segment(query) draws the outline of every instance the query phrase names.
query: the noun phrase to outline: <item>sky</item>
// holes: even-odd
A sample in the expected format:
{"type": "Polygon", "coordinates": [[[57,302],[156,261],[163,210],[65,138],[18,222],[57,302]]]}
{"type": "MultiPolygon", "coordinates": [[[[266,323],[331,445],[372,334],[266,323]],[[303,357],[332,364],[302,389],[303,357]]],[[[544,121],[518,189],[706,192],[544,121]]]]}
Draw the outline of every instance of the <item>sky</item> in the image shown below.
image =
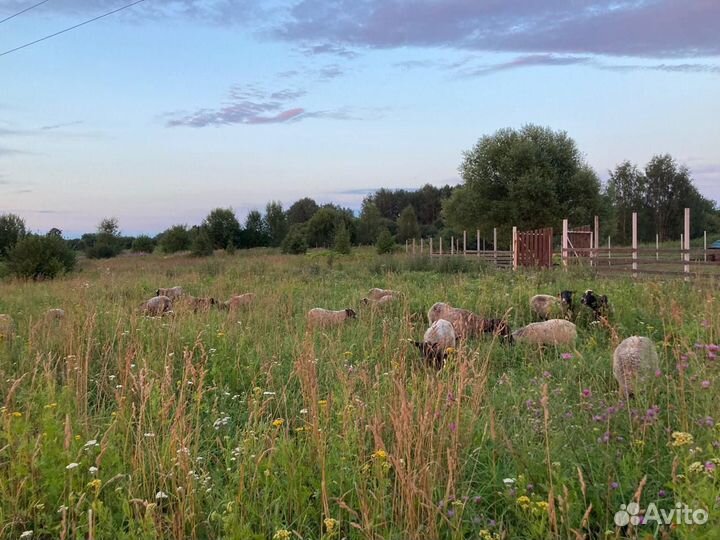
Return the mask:
{"type": "Polygon", "coordinates": [[[197,224],[214,207],[233,207],[239,218],[275,199],[287,206],[304,195],[358,209],[365,194],[380,187],[403,188],[460,183],[457,166],[482,135],[532,122],[567,132],[602,180],[624,159],[642,166],[655,154],[668,153],[688,167],[701,194],[720,202],[720,4],[718,0],[293,0],[149,0],[56,37],[8,54],[1,53],[128,4],[133,0],[44,0],[0,0],[0,21],[28,8],[33,8],[0,24],[0,213],[17,212],[35,232],[59,227],[67,237],[94,230],[102,217],[116,216],[124,234],[156,233],[176,223],[197,224]]]}

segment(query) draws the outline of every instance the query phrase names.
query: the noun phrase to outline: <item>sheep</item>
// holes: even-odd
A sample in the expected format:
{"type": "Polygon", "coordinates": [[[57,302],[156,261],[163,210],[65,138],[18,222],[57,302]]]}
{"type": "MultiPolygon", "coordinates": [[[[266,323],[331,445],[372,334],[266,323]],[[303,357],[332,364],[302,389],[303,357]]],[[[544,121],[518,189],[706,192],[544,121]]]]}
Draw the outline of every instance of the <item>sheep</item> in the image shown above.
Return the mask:
{"type": "Polygon", "coordinates": [[[484,333],[497,333],[505,338],[510,336],[509,327],[503,321],[496,319],[486,319],[468,310],[460,308],[455,308],[446,303],[438,302],[433,305],[428,312],[428,318],[430,323],[443,319],[449,321],[453,326],[458,339],[463,339],[478,336],[484,333]]]}
{"type": "Polygon", "coordinates": [[[452,323],[444,319],[438,319],[427,329],[421,342],[415,341],[413,342],[428,363],[438,369],[442,369],[449,348],[456,348],[457,337],[452,323]]]}
{"type": "Polygon", "coordinates": [[[572,316],[572,291],[564,290],[559,295],[555,296],[544,294],[534,295],[530,300],[530,306],[532,311],[542,320],[549,320],[551,316],[560,314],[567,319],[572,316]],[[560,309],[560,313],[558,313],[558,306],[560,309]]]}
{"type": "Polygon", "coordinates": [[[199,311],[206,311],[211,310],[212,306],[216,305],[216,300],[211,297],[195,297],[190,295],[186,295],[182,301],[183,305],[189,305],[196,314],[199,311]]]}
{"type": "Polygon", "coordinates": [[[151,298],[141,306],[142,312],[146,315],[155,316],[162,315],[171,311],[172,309],[172,301],[169,297],[162,295],[151,298]]]}
{"type": "Polygon", "coordinates": [[[45,313],[45,318],[48,320],[63,320],[65,317],[65,310],[58,308],[48,309],[45,313]]]}
{"type": "Polygon", "coordinates": [[[526,343],[544,345],[570,345],[574,343],[577,335],[576,327],[574,323],[563,319],[551,319],[551,320],[533,323],[521,328],[512,334],[512,339],[520,343],[526,343]]]}
{"type": "Polygon", "coordinates": [[[369,290],[368,299],[370,300],[374,300],[376,301],[381,299],[382,297],[390,295],[391,296],[400,296],[400,293],[396,291],[377,288],[373,288],[369,290]]]}
{"type": "Polygon", "coordinates": [[[348,308],[343,310],[334,311],[321,308],[314,308],[308,311],[307,316],[308,327],[312,328],[317,327],[327,327],[341,324],[347,320],[356,318],[356,312],[352,309],[348,308]]]}
{"type": "Polygon", "coordinates": [[[254,302],[256,295],[253,293],[243,293],[245,294],[236,295],[232,296],[228,301],[218,303],[218,306],[220,309],[224,309],[232,311],[242,307],[248,306],[254,302]]]}
{"type": "Polygon", "coordinates": [[[372,305],[370,306],[381,308],[389,304],[397,302],[400,298],[394,294],[389,294],[376,299],[369,297],[362,299],[363,305],[372,305]]]}
{"type": "Polygon", "coordinates": [[[7,314],[0,314],[0,341],[9,340],[14,336],[15,330],[15,325],[13,320],[11,316],[7,314]]]}
{"type": "Polygon", "coordinates": [[[184,295],[183,289],[179,286],[168,288],[160,288],[156,290],[155,296],[165,296],[173,300],[180,297],[184,295]]]}
{"type": "Polygon", "coordinates": [[[616,348],[613,354],[613,374],[619,385],[620,394],[627,399],[633,397],[636,389],[649,381],[659,368],[658,355],[654,344],[648,337],[632,336],[622,341],[616,348]]]}
{"type": "Polygon", "coordinates": [[[602,317],[606,317],[609,310],[609,303],[607,295],[598,295],[591,290],[586,290],[581,299],[581,304],[593,310],[594,320],[598,321],[602,317]]]}

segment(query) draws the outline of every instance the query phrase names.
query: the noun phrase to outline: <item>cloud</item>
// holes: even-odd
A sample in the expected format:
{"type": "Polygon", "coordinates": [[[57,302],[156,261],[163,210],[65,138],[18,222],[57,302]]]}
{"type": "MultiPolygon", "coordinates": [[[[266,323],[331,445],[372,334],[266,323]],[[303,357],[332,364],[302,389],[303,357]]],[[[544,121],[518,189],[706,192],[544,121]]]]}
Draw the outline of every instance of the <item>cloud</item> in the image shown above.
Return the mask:
{"type": "Polygon", "coordinates": [[[83,124],[85,122],[78,120],[73,121],[42,126],[39,129],[43,131],[51,131],[83,124]]]}
{"type": "Polygon", "coordinates": [[[521,56],[510,61],[466,69],[459,71],[459,73],[465,76],[477,76],[486,75],[502,71],[510,70],[529,67],[546,66],[563,66],[593,63],[592,59],[588,57],[568,56],[559,56],[548,54],[539,54],[535,55],[521,56]]]}
{"type": "Polygon", "coordinates": [[[396,48],[405,47],[447,47],[466,50],[500,52],[610,55],[614,56],[669,57],[715,56],[720,54],[720,41],[717,37],[717,22],[720,18],[720,3],[715,0],[601,0],[578,2],[571,0],[444,0],[339,0],[332,2],[321,0],[302,0],[294,5],[274,33],[276,37],[291,41],[329,43],[342,47],[396,48]]]}
{"type": "Polygon", "coordinates": [[[29,152],[12,148],[4,147],[0,146],[0,157],[18,155],[22,155],[29,154],[29,152]]]}
{"type": "Polygon", "coordinates": [[[333,55],[345,58],[350,60],[359,57],[359,53],[339,45],[330,43],[324,43],[318,45],[302,46],[297,49],[297,51],[306,56],[329,55],[333,55]]]}
{"type": "Polygon", "coordinates": [[[271,92],[265,91],[255,85],[232,87],[229,93],[230,101],[219,108],[213,109],[202,108],[192,112],[179,112],[167,114],[166,127],[178,127],[183,126],[201,128],[199,127],[233,125],[238,124],[253,125],[295,122],[306,119],[317,118],[350,119],[349,113],[344,110],[327,110],[309,111],[302,107],[297,106],[293,103],[307,94],[304,90],[286,89],[271,92]]]}

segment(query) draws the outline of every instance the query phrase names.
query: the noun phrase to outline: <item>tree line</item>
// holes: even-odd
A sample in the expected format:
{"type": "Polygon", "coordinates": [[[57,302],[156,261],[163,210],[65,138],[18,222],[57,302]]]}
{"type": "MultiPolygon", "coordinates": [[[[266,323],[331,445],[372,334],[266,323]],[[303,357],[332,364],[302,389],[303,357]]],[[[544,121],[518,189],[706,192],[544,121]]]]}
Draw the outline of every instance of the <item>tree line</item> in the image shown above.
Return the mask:
{"type": "Polygon", "coordinates": [[[29,234],[22,219],[12,214],[0,215],[0,262],[13,274],[29,277],[48,277],[73,269],[78,251],[91,258],[111,258],[124,251],[174,253],[187,251],[196,256],[209,256],[219,249],[231,251],[256,247],[277,247],[286,253],[304,253],[310,248],[331,248],[340,253],[348,253],[353,245],[375,245],[380,253],[392,252],[395,246],[413,238],[458,236],[464,230],[479,230],[489,239],[493,228],[500,229],[500,242],[507,246],[512,225],[524,230],[551,226],[559,229],[565,217],[573,226],[590,225],[595,215],[600,216],[604,236],[613,236],[618,244],[630,242],[630,213],[638,211],[640,241],[677,238],[682,228],[683,208],[692,208],[692,236],[720,232],[720,212],[715,203],[702,196],[695,186],[689,170],[667,154],[656,155],[642,168],[626,160],[615,167],[604,187],[568,133],[529,124],[519,129],[503,129],[481,138],[473,148],[464,153],[460,167],[461,185],[437,187],[427,184],[418,189],[380,189],[364,198],[359,214],[335,204],[321,204],[306,196],[284,209],[282,203],[271,200],[262,212],[253,209],[241,223],[231,208],[216,208],[198,225],[175,224],[156,236],[141,235],[136,237],[122,235],[116,218],[103,219],[95,232],[83,234],[79,239],[63,241],[60,229],[53,229],[46,235],[29,234]]]}

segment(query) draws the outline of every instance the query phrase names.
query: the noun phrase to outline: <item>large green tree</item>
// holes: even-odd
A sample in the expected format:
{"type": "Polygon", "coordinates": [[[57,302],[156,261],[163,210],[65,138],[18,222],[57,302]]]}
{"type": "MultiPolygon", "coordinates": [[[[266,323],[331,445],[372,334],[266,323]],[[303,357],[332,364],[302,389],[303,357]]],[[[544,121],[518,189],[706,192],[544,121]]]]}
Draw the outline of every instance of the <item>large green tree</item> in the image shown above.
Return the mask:
{"type": "Polygon", "coordinates": [[[280,246],[288,231],[288,224],[287,217],[280,202],[272,201],[266,205],[265,224],[270,241],[270,245],[275,247],[280,246]]]}
{"type": "Polygon", "coordinates": [[[311,198],[306,197],[297,201],[288,208],[287,215],[287,220],[289,225],[307,223],[319,209],[318,204],[311,198]]]}
{"type": "Polygon", "coordinates": [[[88,244],[86,248],[86,255],[90,258],[95,258],[99,259],[106,258],[111,258],[120,254],[123,248],[123,243],[117,218],[112,217],[102,219],[97,228],[97,232],[94,238],[94,242],[88,244]]]}
{"type": "Polygon", "coordinates": [[[593,218],[601,209],[600,182],[596,175],[584,161],[574,141],[565,133],[534,125],[527,125],[518,130],[507,128],[481,138],[473,149],[465,153],[460,169],[463,185],[455,190],[443,206],[446,220],[450,226],[458,230],[479,229],[489,231],[494,227],[504,227],[506,232],[513,224],[524,230],[550,226],[559,228],[563,218],[568,218],[573,225],[591,224],[593,218]]]}
{"type": "Polygon", "coordinates": [[[398,227],[398,232],[397,237],[399,242],[404,242],[420,236],[420,229],[415,211],[412,206],[408,205],[400,214],[397,221],[398,227]]]}
{"type": "Polygon", "coordinates": [[[386,227],[385,221],[375,203],[371,199],[367,198],[363,201],[362,207],[357,226],[358,244],[374,244],[381,231],[386,227]]]}
{"type": "Polygon", "coordinates": [[[239,234],[241,228],[233,210],[230,208],[216,208],[210,212],[201,225],[206,231],[215,249],[223,249],[227,247],[229,243],[234,242],[239,234]]]}
{"type": "Polygon", "coordinates": [[[9,252],[27,233],[25,222],[21,217],[11,213],[0,215],[0,258],[6,257],[9,252]]]}

